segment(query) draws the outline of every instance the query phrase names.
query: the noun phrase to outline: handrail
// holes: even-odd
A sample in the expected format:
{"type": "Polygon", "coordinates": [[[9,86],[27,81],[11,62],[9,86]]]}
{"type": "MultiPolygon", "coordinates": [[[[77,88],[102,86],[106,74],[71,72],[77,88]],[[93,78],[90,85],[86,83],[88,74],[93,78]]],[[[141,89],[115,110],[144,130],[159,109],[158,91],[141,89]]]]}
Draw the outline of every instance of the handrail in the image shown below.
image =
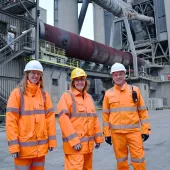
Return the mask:
{"type": "Polygon", "coordinates": [[[7,102],[7,98],[8,98],[10,94],[4,89],[1,87],[0,86],[1,91],[0,92],[0,99],[2,99],[6,104],[7,102]]]}
{"type": "Polygon", "coordinates": [[[27,30],[22,34],[15,39],[10,43],[1,49],[0,48],[0,52],[1,52],[10,46],[18,40],[26,35],[27,33],[32,31],[34,29],[32,28],[31,28],[27,30]]]}

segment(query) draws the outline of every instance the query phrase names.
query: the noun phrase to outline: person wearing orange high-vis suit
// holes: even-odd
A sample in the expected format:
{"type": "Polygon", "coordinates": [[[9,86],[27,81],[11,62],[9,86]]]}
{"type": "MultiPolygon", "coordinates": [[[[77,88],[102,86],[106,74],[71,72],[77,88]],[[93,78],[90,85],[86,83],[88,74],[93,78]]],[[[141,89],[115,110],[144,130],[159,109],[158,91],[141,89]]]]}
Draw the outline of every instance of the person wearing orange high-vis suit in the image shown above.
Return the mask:
{"type": "Polygon", "coordinates": [[[125,81],[125,77],[126,71],[125,66],[119,63],[115,63],[111,68],[111,72],[112,78],[114,82],[114,87],[106,91],[103,102],[103,111],[102,115],[103,123],[103,129],[106,142],[111,145],[113,142],[113,147],[117,161],[117,170],[129,170],[128,161],[128,148],[131,155],[131,163],[134,169],[135,170],[146,170],[145,154],[144,153],[143,141],[147,140],[151,131],[149,122],[148,117],[148,113],[139,89],[135,86],[128,85],[125,81]]]}
{"type": "Polygon", "coordinates": [[[96,112],[92,97],[87,93],[88,83],[86,79],[87,76],[83,69],[75,68],[71,73],[71,85],[70,90],[64,93],[59,101],[57,105],[58,119],[62,133],[63,141],[63,147],[65,155],[65,170],[92,170],[92,155],[94,143],[96,143],[95,149],[100,148],[100,143],[102,143],[103,139],[98,118],[96,112]]]}
{"type": "Polygon", "coordinates": [[[56,148],[56,124],[55,115],[52,103],[49,94],[44,90],[43,79],[43,68],[40,62],[35,60],[32,60],[26,64],[24,71],[25,75],[18,87],[12,91],[8,100],[6,112],[6,129],[9,152],[14,158],[15,170],[44,170],[45,156],[48,151],[52,151],[55,146],[56,148]]]}

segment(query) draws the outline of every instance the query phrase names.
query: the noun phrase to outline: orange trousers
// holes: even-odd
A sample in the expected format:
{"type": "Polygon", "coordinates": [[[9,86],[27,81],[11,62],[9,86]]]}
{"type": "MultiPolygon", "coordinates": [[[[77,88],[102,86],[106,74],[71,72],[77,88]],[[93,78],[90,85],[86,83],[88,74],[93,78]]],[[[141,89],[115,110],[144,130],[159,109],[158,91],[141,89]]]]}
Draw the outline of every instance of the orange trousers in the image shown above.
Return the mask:
{"type": "Polygon", "coordinates": [[[112,137],[113,147],[117,161],[117,169],[120,170],[130,170],[128,163],[128,150],[130,150],[131,159],[131,163],[134,169],[135,170],[146,170],[146,166],[144,149],[141,134],[140,132],[135,132],[131,133],[112,133],[112,137]]]}
{"type": "Polygon", "coordinates": [[[87,153],[89,154],[65,154],[65,170],[92,170],[92,153],[87,153]]]}
{"type": "Polygon", "coordinates": [[[45,156],[41,156],[43,157],[31,158],[15,158],[14,160],[15,166],[15,170],[44,170],[45,160],[45,156]]]}

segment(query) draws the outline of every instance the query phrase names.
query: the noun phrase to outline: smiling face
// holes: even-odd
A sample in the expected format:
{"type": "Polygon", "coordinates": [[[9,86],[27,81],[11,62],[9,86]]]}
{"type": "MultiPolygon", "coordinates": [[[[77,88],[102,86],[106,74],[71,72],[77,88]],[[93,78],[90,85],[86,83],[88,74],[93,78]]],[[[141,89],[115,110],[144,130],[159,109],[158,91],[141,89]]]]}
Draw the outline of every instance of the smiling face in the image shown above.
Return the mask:
{"type": "Polygon", "coordinates": [[[42,75],[42,72],[34,70],[30,71],[29,71],[28,75],[28,79],[31,83],[36,84],[39,82],[42,75]]]}
{"type": "Polygon", "coordinates": [[[73,84],[78,91],[82,92],[85,86],[86,78],[84,77],[78,77],[73,79],[73,84]]]}
{"type": "Polygon", "coordinates": [[[113,80],[116,85],[121,87],[121,85],[122,87],[125,82],[125,72],[123,71],[116,71],[118,72],[113,72],[112,74],[112,78],[113,80]]]}

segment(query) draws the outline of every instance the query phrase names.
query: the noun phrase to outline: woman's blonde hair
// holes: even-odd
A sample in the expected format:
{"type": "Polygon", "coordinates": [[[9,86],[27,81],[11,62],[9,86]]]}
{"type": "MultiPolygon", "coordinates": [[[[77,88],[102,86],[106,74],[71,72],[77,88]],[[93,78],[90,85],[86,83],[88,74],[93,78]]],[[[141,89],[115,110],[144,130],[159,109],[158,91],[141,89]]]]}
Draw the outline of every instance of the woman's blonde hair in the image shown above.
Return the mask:
{"type": "MultiPolygon", "coordinates": [[[[89,84],[87,78],[85,81],[85,87],[83,88],[83,92],[86,91],[88,91],[89,87],[89,84]]],[[[70,87],[72,89],[76,89],[74,85],[74,78],[71,82],[70,87]]]]}
{"type": "MultiPolygon", "coordinates": [[[[19,83],[17,87],[20,88],[22,88],[24,94],[26,90],[26,88],[28,77],[28,73],[30,72],[25,72],[24,76],[20,83],[19,83]]],[[[40,89],[41,87],[44,91],[43,75],[42,74],[39,81],[40,85],[40,89]]]]}

